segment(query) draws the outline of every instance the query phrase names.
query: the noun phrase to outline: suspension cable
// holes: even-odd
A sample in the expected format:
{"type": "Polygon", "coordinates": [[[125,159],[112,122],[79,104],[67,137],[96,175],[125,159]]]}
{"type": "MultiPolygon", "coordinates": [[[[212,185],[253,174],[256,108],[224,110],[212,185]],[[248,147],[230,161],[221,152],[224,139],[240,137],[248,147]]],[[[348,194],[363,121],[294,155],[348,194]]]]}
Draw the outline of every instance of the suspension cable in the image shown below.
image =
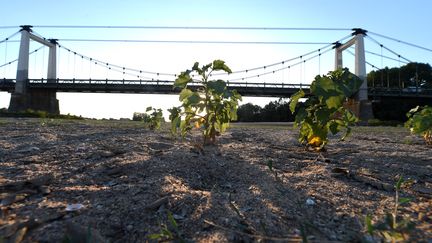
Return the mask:
{"type": "Polygon", "coordinates": [[[59,48],[62,48],[68,51],[68,52],[72,52],[76,54],[74,55],[78,55],[87,60],[90,60],[96,63],[102,63],[106,64],[106,66],[118,68],[123,69],[123,68],[128,70],[129,71],[142,73],[151,74],[159,76],[159,75],[170,76],[177,76],[176,74],[166,73],[153,72],[141,70],[130,68],[124,67],[106,62],[93,58],[87,56],[73,51],[70,49],[64,46],[59,44],[59,48]]]}
{"type": "Polygon", "coordinates": [[[18,28],[21,26],[0,26],[0,29],[5,29],[14,28],[18,28]]]}
{"type": "Polygon", "coordinates": [[[296,27],[237,27],[215,26],[99,26],[95,25],[91,26],[77,25],[34,25],[33,28],[62,28],[69,29],[73,28],[84,29],[173,29],[196,30],[259,30],[270,31],[279,30],[288,31],[286,30],[293,31],[349,31],[353,28],[316,28],[312,27],[308,28],[296,27]]]}
{"type": "Polygon", "coordinates": [[[33,67],[35,67],[31,70],[35,70],[31,73],[36,77],[34,78],[37,78],[36,73],[37,75],[36,65],[37,67],[37,61],[38,53],[41,53],[37,51],[36,50],[33,60],[33,67]]]}
{"type": "Polygon", "coordinates": [[[413,62],[408,59],[404,57],[392,50],[388,48],[381,43],[376,40],[373,38],[367,35],[366,37],[368,38],[378,45],[390,52],[396,56],[400,56],[400,57],[408,62],[413,62]]]}
{"type": "Polygon", "coordinates": [[[400,56],[398,56],[398,68],[399,66],[398,71],[398,78],[399,88],[402,88],[401,83],[401,67],[400,56]]]}
{"type": "MultiPolygon", "coordinates": [[[[17,59],[12,60],[1,65],[0,64],[0,68],[5,66],[8,65],[9,65],[18,61],[18,57],[17,59]]],[[[45,47],[46,46],[42,46],[36,49],[31,52],[29,52],[29,55],[31,55],[38,51],[39,50],[45,47]]]]}
{"type": "Polygon", "coordinates": [[[431,52],[432,52],[432,49],[428,48],[418,45],[404,41],[391,37],[387,36],[381,34],[368,31],[368,34],[372,34],[386,39],[390,40],[407,45],[414,47],[431,52]]]}
{"type": "Polygon", "coordinates": [[[4,42],[6,42],[10,40],[12,38],[19,33],[21,32],[19,31],[15,32],[15,33],[0,41],[0,44],[4,42]]]}
{"type": "Polygon", "coordinates": [[[384,45],[380,44],[381,56],[381,72],[380,70],[381,78],[381,87],[384,87],[384,74],[382,70],[383,70],[383,46],[384,45]]]}
{"type": "MultiPolygon", "coordinates": [[[[278,62],[267,65],[262,66],[253,68],[246,69],[242,70],[234,71],[230,74],[234,74],[241,73],[245,72],[245,73],[257,70],[264,69],[278,65],[283,65],[290,62],[310,55],[316,52],[320,52],[322,50],[331,47],[329,46],[333,46],[334,42],[330,44],[326,45],[316,50],[311,51],[293,58],[288,59],[278,62]]],[[[338,42],[343,41],[348,38],[351,37],[351,34],[350,34],[338,40],[338,42]]],[[[211,75],[215,76],[220,75],[226,75],[223,73],[218,73],[214,74],[211,75]]]]}
{"type": "Polygon", "coordinates": [[[44,77],[44,73],[45,63],[45,48],[43,48],[42,51],[42,66],[41,71],[42,69],[42,75],[40,76],[44,77]]]}
{"type": "MultiPolygon", "coordinates": [[[[381,70],[376,66],[367,61],[364,62],[372,68],[377,70],[381,70]]],[[[354,54],[351,50],[347,49],[346,51],[352,55],[353,56],[355,56],[355,52],[354,54]]]]}
{"type": "MultiPolygon", "coordinates": [[[[306,59],[300,61],[291,65],[270,71],[262,73],[241,78],[237,78],[228,80],[226,81],[234,81],[243,80],[247,79],[254,78],[275,73],[283,70],[288,69],[290,70],[290,68],[301,64],[313,59],[319,56],[319,54],[314,55],[306,59]]],[[[320,53],[323,54],[324,54],[334,49],[332,48],[328,48],[328,49],[320,53]]]]}
{"type": "MultiPolygon", "coordinates": [[[[387,59],[395,61],[400,61],[401,63],[408,64],[409,62],[404,61],[400,60],[400,58],[398,59],[390,57],[385,55],[370,51],[365,50],[365,53],[373,55],[387,59]]],[[[350,49],[352,49],[355,47],[350,47],[350,49]]]]}
{"type": "MultiPolygon", "coordinates": [[[[5,43],[5,54],[4,61],[6,64],[7,60],[7,48],[8,50],[7,40],[5,43]]],[[[6,77],[6,75],[7,71],[10,71],[5,69],[7,68],[5,68],[4,71],[4,77],[6,77]]]]}
{"type": "Polygon", "coordinates": [[[63,39],[58,39],[59,41],[66,42],[112,42],[135,43],[163,43],[186,44],[240,44],[245,45],[243,44],[264,45],[317,45],[332,44],[327,42],[295,42],[273,41],[210,41],[188,40],[150,40],[128,39],[78,39],[67,38],[63,39]]]}
{"type": "MultiPolygon", "coordinates": [[[[172,76],[176,77],[177,75],[176,74],[166,73],[154,72],[139,70],[131,68],[127,68],[119,66],[120,65],[108,64],[106,61],[106,65],[109,66],[119,68],[124,68],[128,70],[129,71],[143,73],[155,75],[159,76],[160,75],[172,76]]],[[[232,72],[234,73],[238,73],[252,71],[260,69],[265,69],[269,67],[277,65],[284,64],[285,62],[292,61],[299,58],[300,57],[296,57],[296,58],[289,59],[284,61],[260,67],[249,69],[232,72]]],[[[92,58],[86,56],[75,52],[73,52],[79,55],[88,60],[92,59],[96,62],[102,62],[102,61],[92,58]]],[[[328,44],[318,50],[324,49],[334,44],[330,44],[326,43],[328,44]]],[[[71,50],[59,44],[59,47],[66,49],[69,53],[71,50]]],[[[310,52],[303,55],[301,56],[306,56],[316,52],[316,50],[311,52],[310,52]]],[[[350,37],[352,35],[347,35],[347,36],[341,39],[340,41],[350,37]]],[[[217,74],[212,74],[215,75],[219,75],[217,74]]]]}

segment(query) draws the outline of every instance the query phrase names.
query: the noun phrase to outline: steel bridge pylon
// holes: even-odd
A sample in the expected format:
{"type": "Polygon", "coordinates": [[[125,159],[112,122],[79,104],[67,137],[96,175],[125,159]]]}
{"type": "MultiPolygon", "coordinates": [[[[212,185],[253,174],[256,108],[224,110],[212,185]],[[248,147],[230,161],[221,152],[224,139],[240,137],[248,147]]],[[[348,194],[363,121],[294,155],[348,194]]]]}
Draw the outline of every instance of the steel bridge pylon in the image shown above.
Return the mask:
{"type": "Polygon", "coordinates": [[[16,112],[24,111],[29,109],[45,111],[54,114],[59,114],[59,103],[56,97],[56,92],[48,90],[29,90],[28,87],[29,55],[30,39],[49,47],[47,82],[55,82],[56,76],[56,53],[57,43],[55,39],[50,39],[48,40],[32,34],[31,26],[25,24],[20,31],[21,32],[21,36],[19,53],[15,89],[11,96],[9,107],[9,111],[16,112]]]}
{"type": "Polygon", "coordinates": [[[343,68],[343,57],[342,52],[353,45],[355,46],[355,73],[363,82],[360,89],[354,97],[355,104],[356,108],[353,108],[356,110],[361,121],[366,122],[370,119],[373,118],[372,105],[368,98],[368,88],[367,83],[366,64],[365,53],[364,40],[364,36],[366,36],[367,31],[359,28],[353,28],[353,38],[343,44],[336,42],[335,45],[335,69],[343,68]]]}

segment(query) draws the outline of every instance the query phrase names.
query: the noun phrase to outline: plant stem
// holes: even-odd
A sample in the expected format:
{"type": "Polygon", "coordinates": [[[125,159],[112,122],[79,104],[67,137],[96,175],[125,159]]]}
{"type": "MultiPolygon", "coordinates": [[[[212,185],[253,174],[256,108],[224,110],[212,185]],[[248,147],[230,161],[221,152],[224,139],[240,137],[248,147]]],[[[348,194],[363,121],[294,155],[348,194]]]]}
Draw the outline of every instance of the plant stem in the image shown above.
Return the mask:
{"type": "Polygon", "coordinates": [[[396,188],[395,197],[395,206],[393,214],[393,229],[396,229],[397,227],[397,221],[396,216],[397,218],[397,212],[399,204],[399,188],[396,188]]]}

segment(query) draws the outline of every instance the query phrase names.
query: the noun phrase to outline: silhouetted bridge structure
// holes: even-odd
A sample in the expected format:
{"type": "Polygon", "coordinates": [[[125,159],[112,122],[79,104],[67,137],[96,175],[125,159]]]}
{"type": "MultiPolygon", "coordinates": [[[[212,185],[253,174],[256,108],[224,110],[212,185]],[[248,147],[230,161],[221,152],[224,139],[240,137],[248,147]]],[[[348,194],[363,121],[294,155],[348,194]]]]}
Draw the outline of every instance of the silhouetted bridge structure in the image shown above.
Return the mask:
{"type": "MultiPolygon", "coordinates": [[[[31,90],[42,90],[60,92],[76,92],[99,93],[129,93],[152,94],[178,94],[181,90],[173,87],[174,81],[160,80],[116,80],[100,79],[96,80],[84,79],[57,79],[53,80],[39,79],[28,79],[27,88],[31,90]]],[[[246,96],[277,97],[289,97],[300,89],[308,91],[310,85],[306,84],[263,83],[237,82],[227,82],[228,89],[236,89],[241,95],[246,96]]],[[[15,89],[15,79],[0,79],[0,90],[12,93],[15,89]]],[[[192,82],[187,85],[192,90],[202,87],[198,82],[192,82]]]]}
{"type": "MultiPolygon", "coordinates": [[[[173,88],[174,81],[162,80],[133,80],[85,79],[56,79],[52,80],[42,79],[28,79],[27,88],[31,90],[42,90],[58,92],[72,92],[95,93],[116,93],[159,94],[178,94],[180,89],[173,88]]],[[[308,95],[310,86],[309,84],[268,83],[234,82],[227,82],[228,89],[235,89],[243,96],[268,97],[289,97],[300,89],[303,89],[308,95]]],[[[399,88],[377,87],[368,87],[368,93],[369,99],[379,99],[383,97],[394,97],[413,98],[432,99],[432,89],[405,90],[399,88]]],[[[15,89],[15,79],[0,79],[0,90],[12,93],[15,89]]],[[[198,82],[192,82],[187,86],[193,90],[202,87],[198,82]]]]}
{"type": "MultiPolygon", "coordinates": [[[[173,88],[174,81],[163,80],[167,75],[173,79],[178,75],[155,72],[144,71],[111,64],[78,53],[60,45],[56,39],[47,39],[34,33],[29,25],[22,25],[20,32],[21,36],[16,75],[16,79],[0,79],[0,90],[10,92],[11,96],[9,110],[14,112],[28,109],[43,110],[52,113],[59,113],[59,102],[56,96],[57,92],[121,93],[162,94],[178,94],[180,90],[173,88]],[[65,50],[73,56],[73,67],[75,76],[75,59],[85,60],[90,63],[89,72],[92,65],[103,66],[106,71],[115,72],[125,75],[131,75],[136,79],[119,79],[107,74],[105,79],[95,79],[89,73],[89,79],[74,79],[57,78],[57,47],[65,50]],[[36,51],[30,52],[30,40],[37,42],[49,48],[46,79],[33,79],[29,77],[29,56],[36,51]],[[158,78],[148,78],[147,75],[157,76],[158,78]]],[[[227,89],[236,89],[242,96],[281,97],[289,97],[300,89],[304,90],[308,95],[310,84],[300,84],[276,82],[244,82],[249,78],[262,76],[275,73],[297,65],[303,65],[314,58],[319,58],[322,54],[334,50],[335,56],[335,69],[343,68],[343,52],[346,50],[354,55],[354,72],[363,82],[359,90],[354,97],[358,104],[361,118],[366,120],[372,116],[372,105],[371,100],[389,100],[398,98],[410,100],[421,99],[432,103],[432,90],[416,89],[398,89],[374,87],[368,87],[366,79],[366,64],[372,65],[367,62],[365,57],[364,38],[368,37],[367,31],[359,28],[354,28],[352,34],[333,43],[328,43],[323,48],[280,62],[260,67],[236,71],[237,75],[244,75],[227,81],[227,89]],[[264,70],[259,75],[249,73],[258,70],[264,70]],[[350,52],[347,48],[355,47],[355,53],[350,52]],[[298,59],[298,62],[289,64],[285,63],[298,59]],[[317,52],[314,56],[307,57],[317,52]]],[[[189,88],[196,89],[200,87],[199,82],[187,84],[189,88]]],[[[409,60],[401,56],[369,37],[373,41],[383,47],[407,61],[409,60]]],[[[274,76],[269,79],[267,75],[266,80],[277,80],[274,76]]],[[[0,65],[0,67],[4,67],[14,61],[0,65]]],[[[1,43],[6,43],[7,38],[1,43]]]]}

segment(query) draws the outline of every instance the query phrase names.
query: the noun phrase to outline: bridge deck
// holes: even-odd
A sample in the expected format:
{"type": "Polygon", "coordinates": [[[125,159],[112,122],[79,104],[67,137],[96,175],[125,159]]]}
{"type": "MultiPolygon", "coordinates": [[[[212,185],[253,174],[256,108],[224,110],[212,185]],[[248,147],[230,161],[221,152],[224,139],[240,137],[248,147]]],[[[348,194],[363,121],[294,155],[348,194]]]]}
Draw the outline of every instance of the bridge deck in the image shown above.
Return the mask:
{"type": "MultiPolygon", "coordinates": [[[[37,89],[52,90],[58,92],[77,92],[100,93],[132,93],[155,94],[176,94],[180,91],[177,89],[173,89],[173,81],[159,80],[114,80],[100,79],[96,80],[84,79],[57,79],[53,80],[39,79],[30,79],[28,85],[28,89],[37,89]]],[[[289,97],[301,88],[308,94],[310,84],[263,83],[232,82],[227,84],[229,89],[236,89],[242,96],[283,97],[289,97]]],[[[368,89],[368,94],[370,98],[383,97],[428,98],[432,98],[432,89],[423,89],[406,91],[398,88],[373,87],[368,89]]],[[[13,92],[15,87],[15,79],[0,79],[0,91],[13,92]]],[[[201,87],[198,82],[189,84],[190,89],[196,89],[201,87]]]]}
{"type": "MultiPolygon", "coordinates": [[[[53,90],[57,92],[80,92],[103,93],[132,93],[155,94],[179,94],[179,89],[173,89],[174,81],[158,80],[100,80],[78,79],[62,79],[50,80],[30,79],[28,85],[28,89],[36,89],[53,90]]],[[[236,82],[234,83],[227,83],[228,89],[235,89],[244,96],[282,97],[289,97],[301,88],[309,91],[309,85],[295,84],[271,83],[258,83],[236,82]]],[[[13,92],[15,85],[15,79],[4,79],[0,81],[0,90],[9,92],[13,92]]],[[[196,89],[202,86],[198,82],[194,82],[187,85],[192,89],[196,89]]]]}

